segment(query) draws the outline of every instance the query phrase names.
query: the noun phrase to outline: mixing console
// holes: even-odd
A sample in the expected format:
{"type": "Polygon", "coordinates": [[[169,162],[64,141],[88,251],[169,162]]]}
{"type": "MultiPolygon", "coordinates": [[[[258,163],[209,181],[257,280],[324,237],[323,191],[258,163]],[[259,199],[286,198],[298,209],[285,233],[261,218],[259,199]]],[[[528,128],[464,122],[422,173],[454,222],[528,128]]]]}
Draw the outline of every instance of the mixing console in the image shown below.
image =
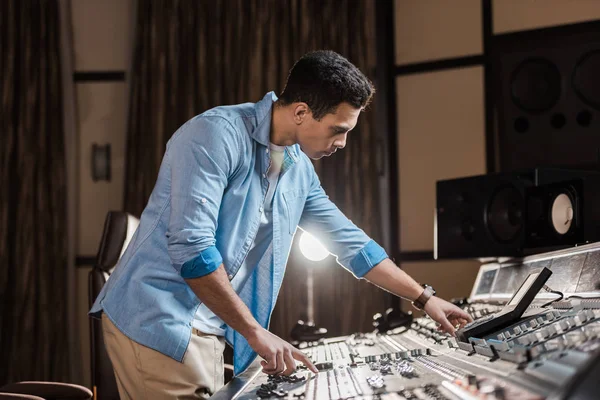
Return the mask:
{"type": "MultiPolygon", "coordinates": [[[[566,299],[542,308],[549,298],[537,298],[514,323],[480,337],[458,338],[439,332],[436,323],[427,317],[414,319],[409,325],[383,333],[374,332],[327,339],[311,343],[301,343],[299,347],[311,358],[320,372],[315,375],[302,366],[290,377],[265,375],[257,368],[251,369],[234,380],[214,396],[215,400],[235,398],[244,399],[396,399],[400,400],[515,399],[600,399],[600,292],[579,295],[565,293],[566,299]],[[574,382],[586,381],[585,393],[573,395],[574,382]]],[[[504,309],[513,293],[480,300],[477,295],[460,302],[460,306],[473,316],[477,324],[492,318],[504,309]]],[[[490,266],[484,266],[481,276],[490,271],[490,266]]],[[[515,282],[515,292],[520,282],[515,282]]]]}

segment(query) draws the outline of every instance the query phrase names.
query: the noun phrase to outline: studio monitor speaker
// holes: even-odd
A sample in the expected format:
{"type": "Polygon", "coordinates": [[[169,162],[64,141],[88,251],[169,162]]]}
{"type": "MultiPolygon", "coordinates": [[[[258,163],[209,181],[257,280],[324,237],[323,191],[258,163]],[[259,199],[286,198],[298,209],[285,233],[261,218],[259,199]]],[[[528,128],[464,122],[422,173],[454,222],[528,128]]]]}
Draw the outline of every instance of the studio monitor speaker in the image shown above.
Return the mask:
{"type": "Polygon", "coordinates": [[[547,166],[577,167],[595,165],[598,161],[600,145],[600,21],[499,35],[494,36],[492,43],[492,73],[494,81],[493,94],[496,123],[496,139],[499,157],[499,171],[514,171],[520,169],[547,166]]]}
{"type": "Polygon", "coordinates": [[[600,172],[546,168],[538,168],[515,172],[484,175],[437,182],[436,193],[437,198],[435,224],[434,255],[436,259],[453,258],[513,257],[600,240],[600,178],[600,172]]]}

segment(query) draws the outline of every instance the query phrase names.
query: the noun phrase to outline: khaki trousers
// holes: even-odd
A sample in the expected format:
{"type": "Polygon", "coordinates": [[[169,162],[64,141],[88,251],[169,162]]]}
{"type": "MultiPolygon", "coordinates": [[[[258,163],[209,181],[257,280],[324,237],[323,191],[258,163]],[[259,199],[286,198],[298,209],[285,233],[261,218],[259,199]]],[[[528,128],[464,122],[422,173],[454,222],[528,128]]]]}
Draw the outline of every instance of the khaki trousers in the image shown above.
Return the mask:
{"type": "Polygon", "coordinates": [[[224,338],[213,335],[204,334],[194,329],[188,348],[181,363],[159,352],[139,344],[125,336],[110,320],[103,312],[102,317],[102,326],[106,348],[113,367],[121,400],[134,399],[204,399],[209,397],[224,385],[224,368],[223,353],[225,346],[224,338]]]}

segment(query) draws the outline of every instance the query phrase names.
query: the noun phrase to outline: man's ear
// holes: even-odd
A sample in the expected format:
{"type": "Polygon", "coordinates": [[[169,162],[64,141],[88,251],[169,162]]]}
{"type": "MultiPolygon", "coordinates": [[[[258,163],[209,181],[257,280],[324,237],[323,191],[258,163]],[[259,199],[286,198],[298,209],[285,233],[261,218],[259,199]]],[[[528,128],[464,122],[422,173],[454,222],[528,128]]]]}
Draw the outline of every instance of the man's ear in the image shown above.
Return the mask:
{"type": "Polygon", "coordinates": [[[311,112],[310,109],[306,103],[302,102],[297,102],[299,103],[295,103],[294,108],[293,107],[294,114],[293,118],[295,123],[298,125],[302,123],[308,116],[311,112]]]}

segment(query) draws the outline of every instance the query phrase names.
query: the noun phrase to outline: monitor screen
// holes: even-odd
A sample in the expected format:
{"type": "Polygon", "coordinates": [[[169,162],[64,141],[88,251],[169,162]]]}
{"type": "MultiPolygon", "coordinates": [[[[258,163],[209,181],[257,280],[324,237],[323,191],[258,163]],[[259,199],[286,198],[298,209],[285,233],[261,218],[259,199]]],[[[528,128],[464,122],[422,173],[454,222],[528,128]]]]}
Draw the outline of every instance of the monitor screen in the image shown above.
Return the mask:
{"type": "Polygon", "coordinates": [[[534,274],[530,274],[518,290],[513,296],[507,305],[508,306],[513,306],[518,304],[531,287],[531,286],[539,275],[539,272],[534,274]]]}
{"type": "Polygon", "coordinates": [[[477,286],[476,295],[480,295],[487,294],[491,293],[492,286],[498,270],[496,269],[491,269],[482,273],[477,286]]]}
{"type": "Polygon", "coordinates": [[[512,276],[513,269],[509,267],[503,267],[498,270],[492,292],[495,293],[509,293],[510,291],[509,286],[512,276]]]}

